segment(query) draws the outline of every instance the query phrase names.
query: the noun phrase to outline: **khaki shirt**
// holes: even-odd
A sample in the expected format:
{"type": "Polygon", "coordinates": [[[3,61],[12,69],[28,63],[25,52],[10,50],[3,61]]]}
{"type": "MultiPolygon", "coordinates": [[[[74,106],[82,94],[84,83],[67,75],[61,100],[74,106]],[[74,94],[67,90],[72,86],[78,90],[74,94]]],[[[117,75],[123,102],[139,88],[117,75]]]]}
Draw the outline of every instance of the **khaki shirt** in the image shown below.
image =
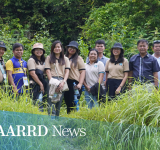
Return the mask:
{"type": "Polygon", "coordinates": [[[78,81],[79,83],[80,74],[80,70],[85,70],[85,64],[82,58],[83,57],[78,56],[77,64],[75,68],[74,65],[74,63],[72,63],[72,59],[70,59],[70,64],[71,68],[69,73],[69,77],[67,78],[78,81]]]}
{"type": "Polygon", "coordinates": [[[124,72],[129,72],[129,63],[127,59],[125,58],[124,57],[124,62],[122,63],[116,63],[118,64],[112,63],[110,62],[110,58],[107,62],[105,68],[105,70],[108,74],[108,78],[115,79],[123,79],[124,77],[124,72]]]}
{"type": "Polygon", "coordinates": [[[51,76],[54,77],[52,76],[56,77],[54,76],[59,76],[63,78],[64,78],[65,73],[65,69],[70,69],[70,63],[68,58],[64,56],[65,64],[64,65],[60,65],[58,62],[58,60],[56,60],[55,66],[54,64],[50,64],[50,56],[47,56],[46,60],[45,61],[45,69],[50,69],[51,71],[51,76]],[[57,69],[58,75],[56,72],[57,69]],[[55,71],[55,67],[56,65],[56,69],[55,71]]]}
{"type": "MultiPolygon", "coordinates": [[[[3,75],[1,69],[0,70],[0,83],[4,82],[3,81],[3,75]]],[[[0,62],[5,72],[5,65],[3,60],[4,59],[0,60],[0,62]]]]}
{"type": "Polygon", "coordinates": [[[28,69],[29,71],[33,71],[37,69],[42,70],[40,71],[44,71],[45,65],[44,64],[40,64],[38,61],[38,65],[33,58],[30,58],[27,63],[28,69]]]}
{"type": "MultiPolygon", "coordinates": [[[[40,62],[38,62],[38,65],[33,58],[30,58],[27,63],[28,69],[30,71],[36,71],[34,70],[38,69],[44,72],[44,66],[45,68],[44,64],[40,64],[40,62]]],[[[35,81],[31,80],[30,79],[30,83],[33,83],[35,81]]]]}
{"type": "Polygon", "coordinates": [[[99,62],[92,64],[88,64],[90,63],[85,64],[86,70],[85,80],[88,86],[91,87],[96,83],[98,82],[99,77],[99,73],[104,73],[105,72],[105,68],[103,63],[101,61],[97,61],[99,62]]]}

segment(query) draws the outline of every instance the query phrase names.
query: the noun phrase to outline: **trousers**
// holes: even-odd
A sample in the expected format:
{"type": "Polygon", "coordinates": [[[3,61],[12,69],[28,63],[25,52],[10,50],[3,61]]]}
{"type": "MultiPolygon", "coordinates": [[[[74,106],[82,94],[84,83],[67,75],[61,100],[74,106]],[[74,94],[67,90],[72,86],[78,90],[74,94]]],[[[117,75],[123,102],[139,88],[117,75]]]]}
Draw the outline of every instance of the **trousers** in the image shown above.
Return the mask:
{"type": "MultiPolygon", "coordinates": [[[[74,99],[74,90],[73,85],[74,81],[76,84],[76,86],[79,82],[75,80],[67,79],[67,83],[69,88],[69,91],[65,91],[64,94],[65,104],[66,102],[67,108],[67,113],[69,113],[73,110],[75,106],[74,99]]],[[[82,87],[80,91],[79,89],[80,96],[78,96],[78,100],[79,100],[82,92],[82,87]]]]}

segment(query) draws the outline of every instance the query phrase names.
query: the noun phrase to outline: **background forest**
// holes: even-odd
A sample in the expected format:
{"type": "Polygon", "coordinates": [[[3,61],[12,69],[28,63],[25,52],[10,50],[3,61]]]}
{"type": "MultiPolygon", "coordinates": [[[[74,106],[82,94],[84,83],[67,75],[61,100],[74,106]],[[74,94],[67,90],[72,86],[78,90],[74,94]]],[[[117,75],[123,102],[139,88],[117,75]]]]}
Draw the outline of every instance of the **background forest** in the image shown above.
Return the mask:
{"type": "MultiPolygon", "coordinates": [[[[51,45],[54,40],[60,40],[65,47],[71,40],[75,40],[79,42],[79,47],[81,55],[84,59],[87,57],[89,49],[95,47],[95,41],[99,39],[104,39],[106,43],[105,55],[109,57],[110,53],[109,51],[115,42],[121,42],[125,50],[125,57],[129,58],[132,55],[138,52],[136,46],[138,40],[145,37],[149,42],[149,53],[152,53],[152,44],[154,40],[160,39],[160,0],[33,0],[0,0],[0,41],[4,41],[7,47],[7,51],[4,55],[5,62],[12,57],[12,45],[17,42],[22,43],[25,50],[23,55],[23,59],[28,60],[31,54],[32,45],[38,42],[43,43],[47,56],[50,52],[51,45]]],[[[19,142],[23,146],[21,149],[58,149],[65,149],[106,150],[121,150],[160,150],[160,143],[160,90],[154,90],[149,92],[145,85],[133,86],[134,90],[124,93],[115,101],[108,102],[92,109],[88,109],[83,96],[81,96],[80,105],[80,111],[66,115],[66,107],[61,107],[61,112],[60,116],[63,117],[61,122],[57,122],[57,124],[63,124],[68,127],[79,127],[81,121],[85,121],[82,125],[87,128],[87,138],[80,137],[76,138],[72,136],[61,139],[57,138],[53,140],[53,137],[35,138],[28,137],[10,138],[4,138],[0,136],[0,141],[1,149],[20,149],[19,142]],[[94,121],[88,124],[90,120],[94,121]],[[71,118],[77,118],[71,120],[71,118]]],[[[32,105],[32,99],[25,93],[19,101],[15,101],[15,96],[9,95],[9,91],[0,90],[0,96],[1,124],[7,127],[8,120],[14,120],[14,124],[18,124],[13,112],[24,112],[15,115],[20,117],[20,121],[24,119],[24,124],[31,118],[34,120],[29,124],[46,124],[47,121],[56,123],[57,120],[44,120],[48,112],[40,112],[37,107],[32,105]],[[34,119],[32,114],[44,114],[44,117],[41,115],[34,119]],[[12,112],[9,119],[6,117],[11,110],[12,112]],[[21,117],[22,114],[27,117],[21,117]],[[29,112],[31,116],[27,116],[29,112]]]]}
{"type": "Polygon", "coordinates": [[[89,49],[94,47],[94,44],[97,39],[104,39],[106,43],[105,55],[109,57],[109,50],[115,42],[121,42],[125,50],[125,56],[129,58],[133,53],[137,53],[136,48],[136,44],[138,39],[143,38],[147,39],[150,44],[149,52],[152,53],[151,49],[153,40],[159,39],[160,33],[159,34],[160,20],[160,0],[88,0],[33,0],[1,0],[0,9],[0,35],[1,39],[5,42],[8,49],[7,53],[5,55],[6,60],[12,57],[12,45],[16,42],[23,43],[26,51],[25,52],[24,58],[26,61],[29,57],[32,46],[35,42],[42,42],[48,55],[50,52],[51,43],[55,40],[61,40],[65,47],[71,40],[75,40],[79,42],[80,46],[81,54],[85,59],[87,55],[89,49]]]}

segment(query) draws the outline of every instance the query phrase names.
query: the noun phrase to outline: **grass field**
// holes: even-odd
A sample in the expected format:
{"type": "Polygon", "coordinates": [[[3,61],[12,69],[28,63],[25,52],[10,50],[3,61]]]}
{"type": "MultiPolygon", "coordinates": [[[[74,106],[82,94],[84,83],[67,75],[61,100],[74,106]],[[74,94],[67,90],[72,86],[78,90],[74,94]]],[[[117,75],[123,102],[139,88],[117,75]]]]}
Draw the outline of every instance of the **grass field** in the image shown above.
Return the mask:
{"type": "MultiPolygon", "coordinates": [[[[1,124],[5,124],[3,112],[7,111],[20,112],[19,115],[28,113],[29,114],[21,118],[25,120],[25,124],[29,123],[34,125],[41,124],[47,125],[49,129],[53,124],[57,125],[61,124],[65,127],[77,129],[81,127],[86,129],[86,136],[80,136],[54,137],[54,139],[52,135],[48,135],[44,137],[39,138],[35,137],[26,137],[19,139],[14,143],[16,143],[22,140],[24,141],[22,143],[23,149],[28,149],[29,145],[31,146],[31,149],[35,149],[39,146],[39,149],[83,149],[88,150],[92,149],[113,150],[117,149],[120,150],[160,150],[160,134],[159,130],[160,122],[160,91],[155,89],[148,89],[148,87],[144,85],[134,86],[132,91],[128,91],[113,101],[103,104],[90,110],[87,106],[83,96],[81,97],[80,104],[80,111],[76,112],[73,112],[67,116],[64,104],[61,109],[61,113],[59,118],[53,121],[48,115],[47,117],[47,112],[40,112],[37,106],[33,106],[30,98],[25,93],[19,100],[15,100],[15,96],[11,96],[6,92],[0,91],[0,107],[2,111],[1,114],[1,124]],[[26,139],[29,141],[28,144],[25,143],[26,139]],[[35,119],[35,116],[42,119],[35,119]],[[28,118],[32,119],[27,123],[28,118]]],[[[2,146],[7,141],[10,143],[6,136],[4,141],[3,137],[1,137],[0,139],[2,146]]],[[[14,122],[15,124],[18,122],[14,122]]]]}

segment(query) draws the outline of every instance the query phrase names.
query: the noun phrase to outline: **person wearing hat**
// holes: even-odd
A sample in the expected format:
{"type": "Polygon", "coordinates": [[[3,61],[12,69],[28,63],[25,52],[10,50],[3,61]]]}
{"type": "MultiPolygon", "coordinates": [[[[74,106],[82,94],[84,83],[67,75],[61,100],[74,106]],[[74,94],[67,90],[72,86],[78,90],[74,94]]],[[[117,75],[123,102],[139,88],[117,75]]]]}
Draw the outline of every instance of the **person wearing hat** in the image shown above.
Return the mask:
{"type": "MultiPolygon", "coordinates": [[[[45,65],[45,55],[44,57],[45,51],[43,47],[43,44],[41,43],[36,43],[33,45],[32,52],[31,50],[32,56],[31,54],[30,58],[27,63],[28,68],[29,72],[29,80],[31,91],[31,92],[33,95],[34,105],[37,99],[38,99],[38,95],[42,93],[42,94],[46,96],[43,96],[43,102],[45,102],[48,94],[48,90],[46,90],[47,86],[45,85],[46,87],[44,91],[44,83],[39,78],[38,73],[35,72],[42,71],[43,76],[45,75],[44,71],[45,65]],[[37,88],[37,84],[38,86],[40,88],[37,88]]],[[[40,104],[39,108],[43,108],[43,104],[40,104]]]]}
{"type": "Polygon", "coordinates": [[[74,106],[75,106],[74,99],[74,94],[75,88],[79,90],[79,94],[78,99],[79,99],[82,92],[82,90],[81,88],[83,84],[85,76],[85,65],[83,60],[81,56],[79,56],[79,54],[78,43],[75,41],[71,41],[66,47],[67,51],[66,52],[66,57],[68,57],[70,61],[70,69],[69,76],[67,80],[68,88],[69,86],[69,91],[67,91],[64,93],[64,97],[67,107],[67,113],[70,113],[74,106]],[[72,84],[76,84],[76,87],[72,87],[75,86],[72,84]]]}
{"type": "Polygon", "coordinates": [[[123,56],[124,52],[124,50],[121,44],[122,43],[115,43],[111,49],[111,53],[110,58],[107,62],[105,66],[106,76],[106,88],[108,92],[108,96],[109,96],[108,100],[112,100],[110,99],[115,98],[115,95],[117,95],[123,92],[124,90],[124,86],[127,79],[128,78],[129,66],[128,60],[123,56]]]}
{"type": "Polygon", "coordinates": [[[7,50],[4,42],[2,41],[0,41],[0,85],[4,83],[3,81],[6,79],[5,64],[3,59],[2,56],[3,56],[5,51],[7,50]]]}
{"type": "Polygon", "coordinates": [[[28,86],[27,73],[27,62],[22,59],[23,51],[23,45],[19,43],[15,43],[13,46],[13,52],[14,56],[9,60],[7,61],[6,65],[6,69],[8,77],[8,81],[9,83],[13,88],[13,92],[15,92],[17,94],[23,94],[23,89],[24,85],[27,89],[28,86]]]}

